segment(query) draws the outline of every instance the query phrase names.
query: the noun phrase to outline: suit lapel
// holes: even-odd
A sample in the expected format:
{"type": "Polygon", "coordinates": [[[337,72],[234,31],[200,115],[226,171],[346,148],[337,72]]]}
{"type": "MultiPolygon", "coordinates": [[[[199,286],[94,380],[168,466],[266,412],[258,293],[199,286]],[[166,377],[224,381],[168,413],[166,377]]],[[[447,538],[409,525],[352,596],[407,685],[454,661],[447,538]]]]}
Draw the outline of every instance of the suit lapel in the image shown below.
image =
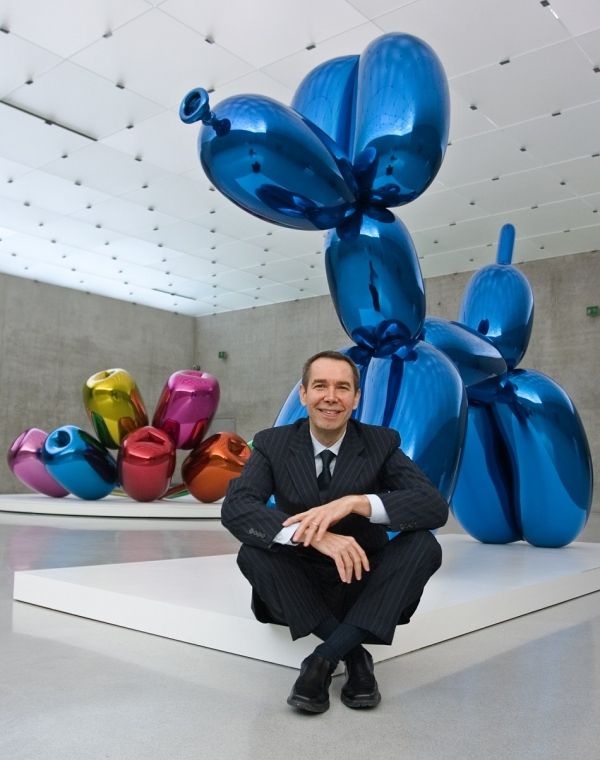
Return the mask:
{"type": "Polygon", "coordinates": [[[317,482],[313,447],[310,435],[308,421],[300,426],[290,445],[287,460],[287,466],[290,477],[302,501],[309,507],[320,504],[319,492],[317,482]]]}
{"type": "Polygon", "coordinates": [[[353,486],[365,463],[364,453],[364,445],[352,420],[350,420],[347,429],[335,466],[331,483],[327,493],[327,500],[331,501],[341,496],[354,493],[353,486]]]}

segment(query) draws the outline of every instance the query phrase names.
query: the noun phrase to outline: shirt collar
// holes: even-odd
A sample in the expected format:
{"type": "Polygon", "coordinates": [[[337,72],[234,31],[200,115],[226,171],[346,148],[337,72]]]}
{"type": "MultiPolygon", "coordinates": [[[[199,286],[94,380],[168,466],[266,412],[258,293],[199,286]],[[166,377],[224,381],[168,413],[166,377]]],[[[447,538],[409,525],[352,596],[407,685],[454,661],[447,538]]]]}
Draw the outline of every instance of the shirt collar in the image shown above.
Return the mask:
{"type": "Polygon", "coordinates": [[[310,431],[310,435],[312,440],[314,456],[316,458],[323,450],[327,449],[337,456],[342,443],[346,433],[346,430],[342,435],[333,445],[327,446],[324,445],[316,439],[314,435],[310,431]]]}

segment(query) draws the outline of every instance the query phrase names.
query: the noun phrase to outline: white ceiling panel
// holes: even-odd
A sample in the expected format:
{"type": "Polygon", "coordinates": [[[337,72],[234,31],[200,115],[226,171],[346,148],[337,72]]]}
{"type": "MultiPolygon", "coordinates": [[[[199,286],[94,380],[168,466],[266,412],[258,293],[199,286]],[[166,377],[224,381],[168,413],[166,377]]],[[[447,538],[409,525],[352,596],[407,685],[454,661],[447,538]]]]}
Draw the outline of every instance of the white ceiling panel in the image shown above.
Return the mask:
{"type": "Polygon", "coordinates": [[[214,277],[221,272],[228,270],[229,267],[216,263],[212,263],[213,260],[208,260],[187,254],[178,254],[177,256],[169,257],[168,262],[170,271],[179,276],[188,278],[195,281],[210,284],[214,282],[214,277]]]}
{"type": "Polygon", "coordinates": [[[284,84],[294,92],[304,78],[312,69],[331,58],[350,55],[360,54],[369,43],[381,34],[381,30],[373,23],[367,22],[331,39],[326,40],[310,50],[303,49],[281,58],[281,59],[264,67],[264,71],[270,76],[284,84]]]}
{"type": "Polygon", "coordinates": [[[10,103],[95,138],[100,139],[159,113],[162,109],[159,105],[135,93],[118,87],[112,82],[68,61],[35,78],[31,85],[23,85],[11,92],[6,99],[10,103]],[[78,98],[72,98],[75,91],[78,98]]]}
{"type": "Polygon", "coordinates": [[[210,36],[216,44],[232,52],[258,69],[311,45],[341,34],[364,22],[364,16],[344,0],[328,0],[327,4],[319,0],[305,0],[301,3],[290,0],[264,0],[258,5],[241,0],[230,0],[226,3],[200,4],[194,0],[167,0],[160,6],[162,10],[198,31],[204,37],[210,36]],[[279,30],[277,34],[272,33],[273,27],[279,30]]]}
{"type": "Polygon", "coordinates": [[[105,245],[105,241],[97,246],[94,246],[93,250],[118,262],[129,262],[147,266],[160,267],[166,270],[168,268],[164,259],[168,259],[168,255],[164,248],[159,248],[157,244],[153,243],[133,237],[121,237],[110,241],[109,246],[105,245]]]}
{"type": "Polygon", "coordinates": [[[441,59],[448,76],[452,76],[477,69],[530,50],[553,44],[567,37],[566,29],[536,0],[445,0],[442,8],[438,0],[419,0],[377,19],[377,23],[385,32],[398,31],[414,34],[426,40],[433,48],[441,59]]]}
{"type": "Polygon", "coordinates": [[[573,40],[568,40],[555,45],[520,56],[503,65],[493,66],[453,79],[452,87],[468,102],[477,105],[479,110],[496,124],[503,126],[570,108],[584,102],[589,102],[600,99],[600,78],[593,71],[592,67],[573,40]]]}
{"type": "Polygon", "coordinates": [[[206,210],[214,205],[216,192],[210,192],[208,182],[204,176],[204,182],[196,181],[182,175],[176,175],[169,173],[143,184],[148,186],[138,185],[136,189],[124,196],[127,200],[144,205],[151,205],[175,218],[185,220],[196,221],[206,214],[206,210]]]}
{"type": "Polygon", "coordinates": [[[250,93],[273,98],[287,105],[291,102],[294,93],[294,89],[285,85],[269,76],[262,71],[253,71],[215,89],[214,93],[211,93],[209,101],[211,108],[218,105],[222,101],[230,96],[250,93]]]}
{"type": "Polygon", "coordinates": [[[73,61],[115,82],[120,81],[128,88],[167,107],[178,104],[189,90],[202,84],[200,77],[215,87],[242,75],[250,70],[249,65],[217,45],[208,44],[200,34],[166,14],[156,7],[115,31],[109,39],[102,39],[73,56],[73,61]]]}
{"type": "Polygon", "coordinates": [[[112,244],[122,236],[122,234],[106,228],[99,229],[95,226],[67,216],[56,216],[54,219],[37,228],[36,235],[49,240],[54,239],[63,244],[86,250],[92,250],[112,244]]]}
{"type": "Polygon", "coordinates": [[[571,34],[576,35],[580,34],[591,28],[600,28],[600,6],[596,0],[552,0],[552,7],[559,16],[561,21],[567,28],[571,34]]]}
{"type": "Polygon", "coordinates": [[[596,155],[595,157],[589,156],[571,161],[564,162],[551,167],[553,174],[559,177],[561,181],[565,181],[568,188],[574,193],[578,195],[586,195],[594,193],[600,190],[600,155],[596,155]]]}
{"type": "Polygon", "coordinates": [[[34,80],[39,75],[61,62],[61,58],[40,47],[20,38],[13,34],[0,34],[0,97],[4,97],[13,90],[19,87],[29,80],[34,80]]]}
{"type": "Polygon", "coordinates": [[[293,287],[287,284],[279,283],[275,285],[268,285],[261,289],[261,298],[263,298],[269,302],[274,303],[297,300],[302,295],[297,287],[293,287]]]}
{"type": "Polygon", "coordinates": [[[324,233],[317,231],[300,231],[282,227],[273,226],[272,233],[252,240],[255,245],[263,244],[263,248],[267,248],[272,252],[280,253],[284,258],[293,258],[311,253],[322,252],[324,239],[324,233]]]}
{"type": "MultiPolygon", "coordinates": [[[[468,99],[464,99],[459,93],[452,83],[450,89],[450,125],[449,138],[450,142],[494,130],[496,126],[488,117],[479,110],[475,110],[471,108],[475,101],[468,99]]],[[[454,81],[460,82],[460,78],[454,81]]]]}
{"type": "Polygon", "coordinates": [[[524,209],[511,212],[506,221],[510,221],[515,226],[518,237],[528,237],[542,234],[546,232],[560,232],[566,229],[571,229],[588,226],[596,223],[597,216],[594,216],[592,209],[581,200],[577,199],[542,205],[533,209],[524,209]]]}
{"type": "Polygon", "coordinates": [[[281,283],[303,278],[310,275],[312,271],[304,259],[288,259],[270,262],[267,262],[265,266],[248,267],[245,271],[256,274],[263,274],[265,278],[281,283]]]}
{"type": "Polygon", "coordinates": [[[86,208],[86,206],[100,203],[109,197],[105,194],[80,184],[79,185],[43,171],[36,170],[28,173],[16,179],[11,183],[6,183],[2,186],[0,191],[4,197],[10,198],[18,202],[28,203],[32,206],[41,209],[45,208],[58,214],[67,215],[86,208]]]}
{"type": "Polygon", "coordinates": [[[22,164],[0,157],[0,184],[12,181],[25,174],[32,171],[32,167],[22,164]]]}
{"type": "Polygon", "coordinates": [[[277,281],[262,277],[253,272],[241,270],[229,270],[219,273],[214,279],[215,283],[223,288],[237,292],[242,291],[254,291],[270,285],[276,284],[277,281]]]}
{"type": "Polygon", "coordinates": [[[576,44],[580,47],[589,60],[593,67],[597,66],[600,62],[600,29],[581,35],[575,39],[576,44]]]}
{"type": "Polygon", "coordinates": [[[556,256],[566,255],[592,251],[600,249],[600,225],[592,227],[584,228],[535,237],[535,243],[538,244],[539,258],[544,258],[551,255],[556,256]]]}
{"type": "Polygon", "coordinates": [[[453,251],[461,249],[468,249],[475,246],[493,244],[497,239],[499,230],[504,223],[511,220],[501,215],[497,217],[489,216],[458,223],[454,226],[446,226],[418,232],[413,236],[419,256],[437,255],[444,251],[453,251]]]}
{"type": "Polygon", "coordinates": [[[404,5],[409,5],[417,0],[349,0],[347,1],[367,18],[371,20],[396,9],[404,5]]]}
{"type": "Polygon", "coordinates": [[[47,124],[42,120],[4,104],[0,102],[0,116],[2,127],[2,138],[0,142],[0,155],[6,158],[31,167],[38,167],[89,144],[89,140],[52,124],[47,124]]]}
{"type": "Polygon", "coordinates": [[[212,250],[223,244],[233,242],[233,238],[218,232],[215,227],[208,229],[189,222],[182,221],[161,228],[159,238],[166,247],[192,254],[198,254],[204,257],[209,257],[212,250]]]}
{"type": "Polygon", "coordinates": [[[100,142],[88,143],[85,146],[69,154],[67,158],[55,160],[43,166],[44,171],[74,181],[79,180],[84,185],[100,190],[113,196],[120,196],[138,189],[166,173],[165,169],[145,161],[137,161],[130,155],[109,147],[100,142]]]}
{"type": "Polygon", "coordinates": [[[533,169],[529,171],[503,176],[494,181],[489,180],[464,187],[456,191],[474,200],[480,212],[505,212],[526,207],[568,199],[575,195],[570,186],[561,184],[564,180],[560,171],[554,171],[546,169],[533,169]]]}
{"type": "Polygon", "coordinates": [[[38,209],[31,206],[26,206],[18,202],[0,195],[0,225],[16,231],[25,233],[36,232],[40,224],[47,224],[54,220],[59,218],[58,215],[46,209],[38,209]]]}
{"type": "Polygon", "coordinates": [[[536,161],[550,164],[600,152],[600,131],[598,127],[600,120],[600,100],[594,103],[583,105],[566,111],[555,117],[548,116],[507,127],[504,131],[508,137],[519,144],[527,147],[528,153],[534,157],[536,161]]]}
{"type": "Polygon", "coordinates": [[[104,144],[164,168],[176,174],[194,169],[198,161],[196,153],[196,145],[199,127],[195,124],[186,126],[175,111],[165,110],[157,116],[148,119],[130,129],[126,128],[104,139],[104,144]]]}
{"type": "Polygon", "coordinates": [[[443,184],[449,187],[462,185],[533,168],[536,164],[529,151],[522,152],[515,135],[506,131],[497,130],[456,142],[448,147],[438,178],[443,184]]]}
{"type": "Polygon", "coordinates": [[[254,238],[265,234],[272,229],[273,225],[241,209],[229,201],[222,202],[220,197],[220,202],[214,213],[207,220],[207,224],[216,227],[217,231],[222,231],[231,236],[242,240],[254,238]]]}
{"type": "Polygon", "coordinates": [[[52,0],[52,2],[39,2],[39,0],[2,0],[2,22],[14,33],[31,41],[65,58],[70,56],[80,49],[101,38],[106,33],[117,28],[138,15],[148,11],[148,6],[141,0],[104,0],[100,3],[96,0],[52,0]]]}
{"type": "Polygon", "coordinates": [[[236,241],[236,242],[219,246],[212,253],[214,259],[220,264],[230,268],[241,269],[259,265],[264,262],[273,261],[280,258],[280,254],[256,245],[252,242],[246,241],[236,241]]]}
{"type": "Polygon", "coordinates": [[[74,216],[86,222],[105,227],[129,235],[152,241],[160,242],[160,232],[162,227],[172,224],[176,221],[173,217],[162,213],[151,206],[144,206],[118,198],[112,198],[78,212],[74,216]]]}
{"type": "Polygon", "coordinates": [[[471,206],[468,200],[463,197],[457,191],[447,190],[430,195],[426,192],[415,201],[404,206],[394,209],[395,214],[411,231],[436,227],[475,218],[485,213],[476,206],[471,206]]]}
{"type": "Polygon", "coordinates": [[[255,92],[287,103],[310,69],[330,58],[359,53],[383,31],[402,31],[422,36],[437,52],[451,77],[451,143],[437,179],[417,201],[394,210],[411,231],[426,277],[474,269],[494,260],[500,226],[511,221],[517,229],[516,262],[592,249],[600,227],[600,157],[600,75],[592,71],[600,62],[600,7],[597,0],[555,0],[546,8],[537,0],[337,0],[330,1],[257,0],[253,3],[182,0],[5,0],[0,6],[0,72],[0,97],[10,97],[39,118],[0,102],[0,271],[185,314],[208,314],[327,294],[322,232],[304,232],[271,225],[239,209],[210,186],[195,152],[199,125],[183,126],[178,117],[178,104],[191,87],[215,88],[210,105],[236,93],[255,92]],[[69,127],[103,137],[99,142],[73,132],[69,127]],[[66,126],[47,125],[41,115],[66,126]]]}

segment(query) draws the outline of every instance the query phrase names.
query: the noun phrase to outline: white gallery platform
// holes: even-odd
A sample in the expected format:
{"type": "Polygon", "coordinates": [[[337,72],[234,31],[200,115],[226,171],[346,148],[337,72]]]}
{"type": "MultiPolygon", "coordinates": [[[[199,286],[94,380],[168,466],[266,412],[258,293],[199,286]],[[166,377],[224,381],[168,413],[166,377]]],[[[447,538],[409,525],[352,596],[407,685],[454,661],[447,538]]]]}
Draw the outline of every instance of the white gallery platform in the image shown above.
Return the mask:
{"type": "MultiPolygon", "coordinates": [[[[15,572],[14,600],[181,641],[296,668],[317,641],[310,637],[292,642],[286,629],[279,626],[259,624],[250,611],[250,587],[239,571],[233,554],[214,556],[15,572]]],[[[427,586],[420,605],[409,626],[399,626],[392,647],[369,646],[375,660],[380,661],[596,591],[600,589],[600,543],[578,543],[559,549],[539,549],[521,542],[507,545],[484,545],[464,535],[445,534],[438,536],[444,552],[444,565],[427,586]]]]}
{"type": "Polygon", "coordinates": [[[60,498],[53,498],[39,494],[8,494],[0,495],[0,512],[22,513],[67,516],[74,516],[183,519],[220,518],[221,502],[209,503],[200,502],[190,495],[181,497],[150,502],[139,502],[127,497],[110,496],[97,500],[84,500],[71,496],[60,498]]]}

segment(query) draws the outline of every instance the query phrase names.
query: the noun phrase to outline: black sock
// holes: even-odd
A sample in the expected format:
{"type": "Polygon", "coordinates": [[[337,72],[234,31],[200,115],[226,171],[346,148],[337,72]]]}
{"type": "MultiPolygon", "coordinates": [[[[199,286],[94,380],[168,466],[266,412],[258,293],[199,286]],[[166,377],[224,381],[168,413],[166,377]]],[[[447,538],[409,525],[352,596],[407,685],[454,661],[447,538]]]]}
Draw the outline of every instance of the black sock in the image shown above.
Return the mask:
{"type": "Polygon", "coordinates": [[[331,614],[320,622],[318,626],[313,631],[314,634],[324,642],[337,628],[340,624],[338,620],[331,614]]]}
{"type": "Polygon", "coordinates": [[[369,632],[365,630],[346,623],[340,623],[337,627],[327,638],[324,642],[316,647],[315,653],[329,661],[332,665],[336,665],[347,654],[358,647],[364,640],[369,632]]]}

